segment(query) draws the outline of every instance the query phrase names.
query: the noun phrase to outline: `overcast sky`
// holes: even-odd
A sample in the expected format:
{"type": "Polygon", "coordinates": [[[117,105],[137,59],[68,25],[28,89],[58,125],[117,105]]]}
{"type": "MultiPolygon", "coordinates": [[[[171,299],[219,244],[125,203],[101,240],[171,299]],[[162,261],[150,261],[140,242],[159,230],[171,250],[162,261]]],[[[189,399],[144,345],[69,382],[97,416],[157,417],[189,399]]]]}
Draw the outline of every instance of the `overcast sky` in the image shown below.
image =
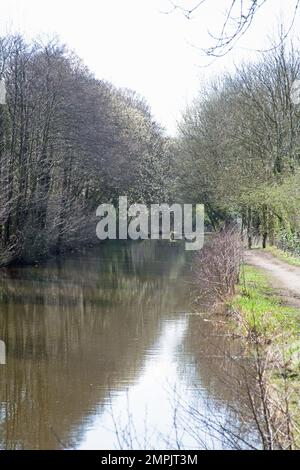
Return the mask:
{"type": "MultiPolygon", "coordinates": [[[[119,86],[132,88],[145,97],[151,106],[154,116],[171,134],[175,134],[176,122],[180,117],[180,113],[197,93],[202,81],[213,75],[220,73],[225,69],[231,69],[236,62],[256,56],[254,50],[267,47],[269,38],[276,34],[278,23],[283,22],[288,26],[291,22],[292,8],[297,0],[268,0],[259,12],[250,30],[238,44],[235,51],[205,67],[208,62],[201,52],[201,48],[210,44],[208,30],[217,34],[228,0],[208,0],[193,20],[188,20],[178,11],[171,14],[163,14],[170,9],[170,1],[163,0],[0,0],[0,34],[19,31],[29,38],[50,38],[56,35],[80,56],[98,78],[107,79],[119,86]]],[[[291,35],[296,42],[300,24],[299,12],[291,35]]],[[[187,1],[181,3],[193,6],[197,1],[187,1]]]]}

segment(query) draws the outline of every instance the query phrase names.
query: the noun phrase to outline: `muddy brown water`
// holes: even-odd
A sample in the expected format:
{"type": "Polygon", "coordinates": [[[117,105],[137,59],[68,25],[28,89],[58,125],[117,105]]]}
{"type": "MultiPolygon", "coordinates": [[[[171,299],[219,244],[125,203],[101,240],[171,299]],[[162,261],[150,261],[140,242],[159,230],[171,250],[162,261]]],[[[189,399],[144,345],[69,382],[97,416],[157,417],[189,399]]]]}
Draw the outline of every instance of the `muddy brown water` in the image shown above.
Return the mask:
{"type": "Polygon", "coordinates": [[[0,448],[5,449],[93,449],[146,448],[150,449],[177,448],[215,448],[246,447],[248,442],[253,442],[255,431],[239,417],[239,389],[227,387],[239,373],[235,359],[240,355],[240,345],[221,329],[216,328],[212,319],[191,313],[189,276],[190,262],[182,244],[152,241],[124,243],[115,241],[80,254],[53,260],[38,266],[11,267],[1,271],[0,284],[0,339],[6,343],[6,365],[0,365],[0,448]],[[238,431],[243,437],[243,443],[238,443],[233,437],[238,431]],[[235,430],[229,439],[224,437],[224,429],[235,430]]]}

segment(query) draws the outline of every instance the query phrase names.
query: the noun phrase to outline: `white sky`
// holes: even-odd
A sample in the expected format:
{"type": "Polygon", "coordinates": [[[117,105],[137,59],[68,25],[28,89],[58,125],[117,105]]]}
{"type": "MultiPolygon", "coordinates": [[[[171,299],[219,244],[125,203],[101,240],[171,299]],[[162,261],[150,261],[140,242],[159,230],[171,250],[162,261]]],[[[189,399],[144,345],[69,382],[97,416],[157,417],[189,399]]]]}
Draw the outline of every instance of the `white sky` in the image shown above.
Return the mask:
{"type": "MultiPolygon", "coordinates": [[[[0,0],[0,35],[10,32],[20,32],[29,38],[50,38],[56,35],[82,58],[85,63],[94,73],[97,78],[107,79],[119,86],[132,88],[144,96],[151,106],[155,118],[165,126],[170,134],[174,134],[180,113],[198,92],[202,80],[219,73],[226,68],[230,69],[241,60],[253,57],[255,49],[267,47],[268,39],[276,33],[279,21],[289,25],[296,0],[268,0],[259,12],[250,30],[240,42],[234,52],[221,59],[217,59],[209,67],[202,67],[209,62],[202,54],[200,49],[210,44],[208,31],[217,33],[216,27],[223,18],[229,0],[208,0],[193,20],[188,20],[178,11],[168,15],[161,12],[170,10],[169,0],[0,0]]],[[[300,10],[293,31],[293,39],[297,41],[297,31],[300,25],[300,10]]],[[[180,3],[192,7],[197,1],[187,0],[180,3]]]]}

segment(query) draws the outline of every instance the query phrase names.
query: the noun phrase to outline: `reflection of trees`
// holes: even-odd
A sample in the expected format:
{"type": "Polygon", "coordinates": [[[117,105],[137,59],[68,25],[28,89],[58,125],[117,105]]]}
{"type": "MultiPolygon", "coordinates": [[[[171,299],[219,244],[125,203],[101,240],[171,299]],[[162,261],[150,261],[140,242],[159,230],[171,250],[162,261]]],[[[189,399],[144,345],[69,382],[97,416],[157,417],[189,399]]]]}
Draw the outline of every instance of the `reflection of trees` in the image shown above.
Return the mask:
{"type": "Polygon", "coordinates": [[[176,279],[183,264],[183,253],[179,254],[180,248],[157,243],[136,243],[122,246],[115,244],[107,245],[86,255],[69,258],[61,262],[53,261],[42,267],[10,268],[1,282],[0,327],[1,337],[7,343],[7,366],[0,368],[0,400],[1,404],[0,423],[0,444],[2,448],[60,448],[58,440],[70,447],[96,408],[107,399],[109,388],[117,389],[135,380],[142,365],[145,351],[153,344],[159,333],[160,317],[180,310],[184,301],[183,292],[176,279]]]}
{"type": "MultiPolygon", "coordinates": [[[[209,390],[212,394],[220,400],[228,401],[232,392],[222,386],[226,382],[227,378],[232,377],[238,373],[238,363],[232,359],[241,357],[242,351],[240,342],[227,335],[228,329],[221,324],[218,325],[218,317],[202,318],[197,315],[189,315],[189,332],[186,337],[185,346],[186,351],[193,355],[201,378],[201,382],[205,388],[209,390]]],[[[182,364],[183,369],[185,364],[182,364]]]]}
{"type": "Polygon", "coordinates": [[[258,445],[258,434],[249,400],[248,393],[252,393],[254,382],[253,370],[240,340],[232,336],[222,317],[206,314],[205,318],[197,315],[190,315],[188,331],[184,343],[184,353],[193,357],[195,368],[186,367],[186,360],[180,363],[181,374],[185,376],[188,383],[194,384],[195,390],[200,386],[205,393],[207,404],[203,409],[194,404],[189,410],[186,402],[182,406],[181,413],[187,415],[189,422],[193,422],[193,433],[198,426],[201,430],[205,424],[208,433],[224,443],[226,448],[231,445],[235,448],[258,445]]]}

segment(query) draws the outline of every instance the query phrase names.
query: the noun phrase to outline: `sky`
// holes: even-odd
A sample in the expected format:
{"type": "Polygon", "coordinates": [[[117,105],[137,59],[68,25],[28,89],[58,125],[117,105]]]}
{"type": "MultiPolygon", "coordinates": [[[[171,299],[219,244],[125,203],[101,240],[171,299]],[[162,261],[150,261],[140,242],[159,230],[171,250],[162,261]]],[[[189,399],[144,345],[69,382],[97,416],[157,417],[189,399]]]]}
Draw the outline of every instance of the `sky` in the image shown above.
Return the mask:
{"type": "MultiPolygon", "coordinates": [[[[151,107],[155,119],[163,125],[169,134],[174,135],[182,112],[198,93],[204,82],[226,70],[232,70],[240,61],[256,59],[257,54],[256,50],[268,47],[270,39],[275,37],[278,30],[278,24],[283,23],[287,29],[291,23],[293,8],[297,0],[268,0],[258,13],[253,24],[247,33],[238,43],[234,50],[222,58],[211,61],[203,54],[202,49],[212,44],[209,33],[218,33],[222,21],[230,0],[206,0],[189,21],[178,9],[172,12],[171,1],[164,0],[0,0],[0,35],[19,32],[29,39],[41,39],[45,41],[56,36],[80,57],[97,78],[112,81],[116,86],[131,88],[144,96],[151,107]]],[[[300,31],[300,8],[290,36],[298,44],[297,31],[300,31]]],[[[177,0],[184,5],[192,8],[198,0],[177,0]]]]}

